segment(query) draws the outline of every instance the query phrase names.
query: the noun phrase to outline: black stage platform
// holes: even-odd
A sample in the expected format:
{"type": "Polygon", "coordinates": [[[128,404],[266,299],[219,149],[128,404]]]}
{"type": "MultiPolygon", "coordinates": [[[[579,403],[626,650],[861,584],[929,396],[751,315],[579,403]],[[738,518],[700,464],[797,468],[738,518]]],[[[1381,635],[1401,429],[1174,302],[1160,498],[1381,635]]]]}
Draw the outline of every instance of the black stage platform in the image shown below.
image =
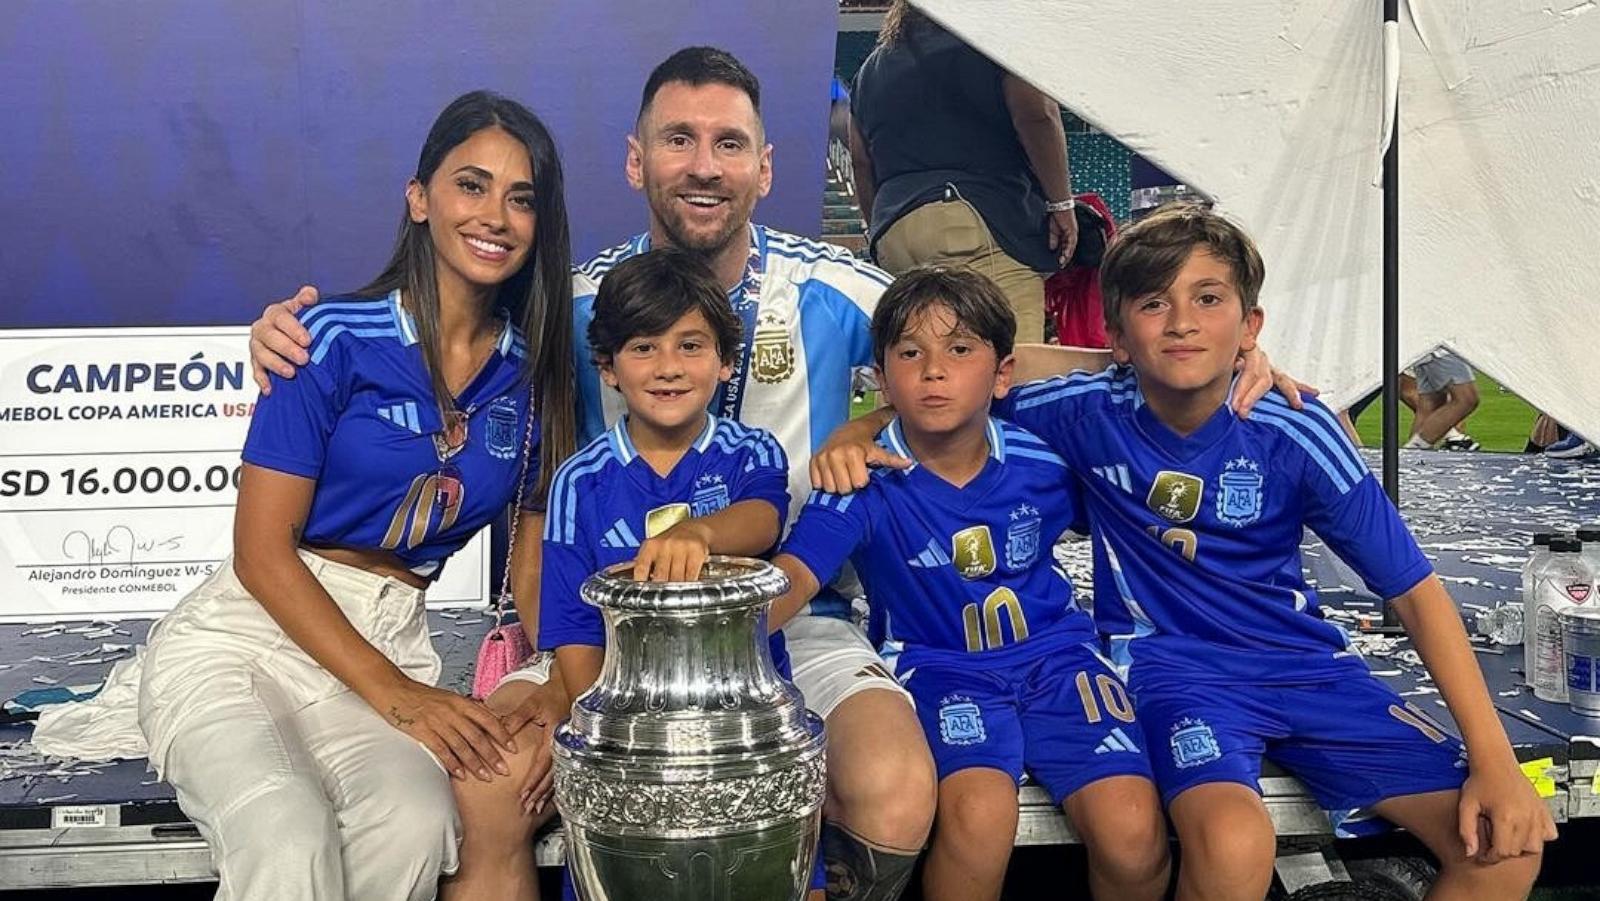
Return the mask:
{"type": "MultiPolygon", "coordinates": [[[[171,790],[146,771],[143,760],[96,765],[39,758],[27,743],[31,725],[0,724],[0,887],[19,888],[171,882],[212,879],[207,849],[176,807],[171,790]]],[[[1477,610],[1518,597],[1520,569],[1533,533],[1600,523],[1600,466],[1510,455],[1403,452],[1401,509],[1470,623],[1477,610]]],[[[1474,644],[1507,731],[1559,820],[1600,816],[1595,774],[1600,758],[1600,721],[1576,717],[1566,707],[1540,701],[1521,686],[1521,649],[1474,644]]],[[[0,625],[0,700],[40,686],[93,684],[144,635],[148,622],[0,625]]],[[[1357,640],[1373,669],[1418,705],[1448,723],[1448,715],[1405,639],[1365,635],[1357,640]]],[[[1306,565],[1333,617],[1354,629],[1359,621],[1378,618],[1378,601],[1360,589],[1347,569],[1308,535],[1306,565]]],[[[462,691],[471,683],[468,669],[488,623],[477,609],[433,612],[434,638],[446,663],[444,685],[462,691]]],[[[1327,822],[1295,780],[1269,773],[1261,784],[1282,837],[1328,835],[1327,822]]],[[[1069,826],[1042,794],[1026,787],[1018,844],[1049,844],[1073,840],[1069,826]]],[[[1080,586],[1088,584],[1087,545],[1078,541],[1057,549],[1080,586]]],[[[559,861],[559,836],[551,835],[540,844],[541,863],[559,861]]]]}

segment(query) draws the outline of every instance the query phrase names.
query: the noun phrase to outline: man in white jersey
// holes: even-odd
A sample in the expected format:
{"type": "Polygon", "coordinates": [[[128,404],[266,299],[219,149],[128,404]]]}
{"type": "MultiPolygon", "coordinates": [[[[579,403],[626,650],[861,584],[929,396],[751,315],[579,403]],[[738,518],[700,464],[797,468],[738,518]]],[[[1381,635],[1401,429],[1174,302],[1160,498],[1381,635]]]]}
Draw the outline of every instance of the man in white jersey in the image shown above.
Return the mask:
{"type": "MultiPolygon", "coordinates": [[[[849,419],[851,367],[871,362],[870,317],[889,277],[836,248],[750,223],[752,208],[771,186],[771,148],[765,141],[759,110],[759,84],[741,63],[723,51],[700,47],[681,50],[657,67],[646,82],[635,132],[627,138],[626,177],[648,200],[651,229],[581,264],[574,277],[575,329],[585,335],[599,283],[615,264],[654,245],[669,244],[704,255],[723,285],[746,336],[731,377],[711,403],[713,413],[773,432],[790,456],[790,497],[803,499],[809,492],[808,459],[835,426],[849,419]]],[[[786,627],[796,681],[811,708],[827,720],[829,789],[823,844],[830,898],[898,898],[926,836],[933,813],[935,779],[931,759],[906,694],[886,672],[861,630],[848,620],[849,604],[836,592],[786,627]]],[[[580,441],[600,432],[621,414],[621,397],[602,389],[585,341],[579,341],[580,441]]]]}

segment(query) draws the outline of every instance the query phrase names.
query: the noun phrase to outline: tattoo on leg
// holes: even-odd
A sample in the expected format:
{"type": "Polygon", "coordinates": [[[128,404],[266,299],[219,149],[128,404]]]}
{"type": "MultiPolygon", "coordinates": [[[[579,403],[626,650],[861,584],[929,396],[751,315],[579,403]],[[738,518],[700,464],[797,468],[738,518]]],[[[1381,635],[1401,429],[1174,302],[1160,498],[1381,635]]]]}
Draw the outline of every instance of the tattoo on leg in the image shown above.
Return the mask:
{"type": "Polygon", "coordinates": [[[827,882],[826,892],[828,901],[895,901],[900,898],[909,881],[920,850],[895,849],[870,843],[837,823],[825,820],[821,832],[821,850],[825,863],[827,882]]]}

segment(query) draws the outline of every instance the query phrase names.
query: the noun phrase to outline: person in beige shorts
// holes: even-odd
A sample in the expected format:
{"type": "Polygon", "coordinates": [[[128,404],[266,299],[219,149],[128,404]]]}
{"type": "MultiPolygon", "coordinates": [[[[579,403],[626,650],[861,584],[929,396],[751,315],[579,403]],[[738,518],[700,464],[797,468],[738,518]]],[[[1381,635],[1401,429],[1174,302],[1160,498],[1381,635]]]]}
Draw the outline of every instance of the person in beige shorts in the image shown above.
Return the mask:
{"type": "Polygon", "coordinates": [[[923,264],[965,264],[993,280],[1008,299],[1017,322],[1016,341],[1026,343],[1044,340],[1045,279],[1071,259],[1077,240],[1077,223],[1068,175],[1066,142],[1058,105],[1049,96],[1007,72],[901,0],[896,0],[887,14],[879,42],[858,73],[852,96],[851,147],[855,183],[877,263],[894,275],[923,264]]]}

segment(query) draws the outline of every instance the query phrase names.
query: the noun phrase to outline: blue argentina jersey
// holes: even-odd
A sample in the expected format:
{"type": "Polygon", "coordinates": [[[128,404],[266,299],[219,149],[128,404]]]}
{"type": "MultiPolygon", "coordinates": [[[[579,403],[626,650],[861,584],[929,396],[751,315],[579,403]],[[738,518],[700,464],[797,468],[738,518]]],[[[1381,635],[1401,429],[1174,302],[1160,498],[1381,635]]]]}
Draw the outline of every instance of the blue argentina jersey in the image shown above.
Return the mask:
{"type": "MultiPolygon", "coordinates": [[[[891,278],[838,247],[751,224],[751,261],[745,280],[730,292],[730,302],[743,319],[745,342],[732,380],[712,399],[712,413],[771,433],[787,452],[791,468],[789,487],[795,510],[785,512],[790,522],[810,489],[809,456],[839,426],[848,421],[853,369],[872,366],[870,321],[878,299],[891,278]]],[[[599,284],[616,263],[649,249],[648,233],[604,251],[575,270],[573,283],[576,367],[580,404],[578,421],[581,440],[590,440],[620,418],[624,409],[619,393],[604,389],[592,359],[587,333],[599,284]]]]}
{"type": "Polygon", "coordinates": [[[1238,420],[1226,404],[1193,434],[1180,438],[1146,408],[1132,368],[1114,367],[1098,374],[1076,374],[1026,385],[1010,393],[1000,412],[1045,438],[1080,474],[1093,529],[1095,574],[1094,618],[1119,664],[1130,664],[1129,681],[1137,688],[1141,666],[1181,680],[1288,685],[1326,680],[1363,669],[1340,627],[1323,619],[1315,592],[1304,580],[1300,550],[1304,527],[1310,527],[1384,599],[1401,595],[1430,573],[1432,568],[1331,412],[1313,400],[1296,412],[1276,393],[1261,399],[1248,420],[1238,420]]]}
{"type": "MultiPolygon", "coordinates": [[[[876,612],[887,613],[881,629],[888,642],[965,653],[996,651],[1047,633],[1075,644],[1095,637],[1090,619],[1075,606],[1069,576],[1054,563],[1050,549],[1057,538],[1081,519],[1078,490],[1068,466],[1038,438],[1020,428],[991,419],[988,429],[990,460],[973,480],[959,489],[920,465],[906,471],[876,470],[866,488],[848,496],[813,491],[782,550],[796,557],[823,583],[849,558],[867,587],[876,612]]],[[[911,458],[897,418],[880,436],[880,441],[893,452],[911,458]]]]}
{"type": "Polygon", "coordinates": [[[601,613],[581,599],[578,589],[588,577],[606,567],[634,559],[643,541],[692,516],[707,516],[740,501],[756,499],[770,502],[780,514],[787,509],[786,462],[782,449],[769,434],[708,415],[704,430],[667,477],[660,476],[636,453],[623,420],[587,445],[558,469],[548,500],[543,547],[538,645],[542,650],[570,644],[604,646],[605,637],[601,613]]]}
{"type": "MultiPolygon", "coordinates": [[[[302,541],[305,545],[390,550],[417,574],[436,575],[444,560],[505,509],[513,498],[528,424],[530,392],[521,368],[527,351],[521,334],[508,322],[494,352],[455,402],[468,416],[467,441],[442,464],[433,438],[442,432],[442,422],[413,323],[395,291],[385,298],[332,298],[302,312],[298,318],[311,335],[310,360],[291,381],[272,376],[272,391],[258,400],[241,457],[247,463],[317,481],[302,541]]],[[[537,478],[538,435],[535,421],[528,480],[537,478]]]]}

